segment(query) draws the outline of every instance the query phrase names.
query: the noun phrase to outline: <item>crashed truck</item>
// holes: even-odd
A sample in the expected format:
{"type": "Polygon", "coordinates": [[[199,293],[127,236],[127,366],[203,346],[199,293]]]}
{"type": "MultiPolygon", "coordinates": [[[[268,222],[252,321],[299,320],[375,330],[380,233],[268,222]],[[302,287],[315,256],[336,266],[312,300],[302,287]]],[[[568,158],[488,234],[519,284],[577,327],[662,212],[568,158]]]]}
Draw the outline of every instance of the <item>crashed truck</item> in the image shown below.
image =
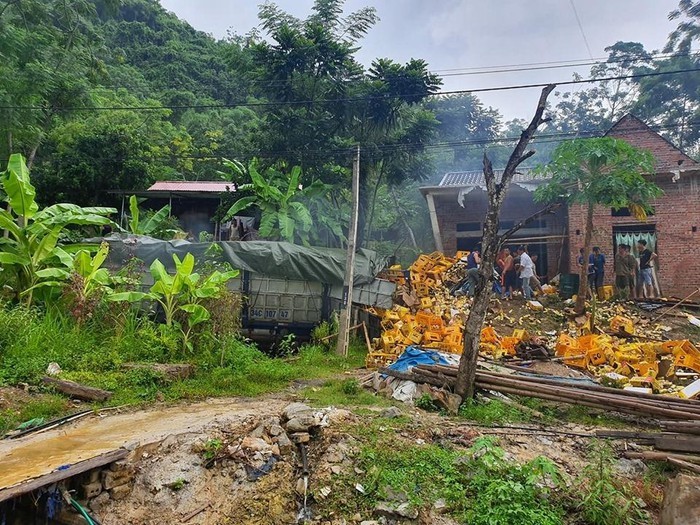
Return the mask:
{"type": "MultiPolygon", "coordinates": [[[[154,283],[148,268],[155,259],[159,259],[170,272],[174,272],[173,253],[182,259],[187,253],[192,253],[197,261],[205,259],[226,262],[239,271],[239,276],[229,282],[229,289],[242,295],[241,327],[243,335],[259,342],[274,342],[292,333],[301,341],[309,339],[312,328],[340,309],[343,294],[346,257],[346,250],[299,246],[285,242],[261,241],[225,241],[196,243],[183,240],[164,241],[145,236],[113,234],[103,239],[90,240],[107,242],[110,246],[108,266],[117,271],[135,257],[143,262],[142,286],[147,289],[154,283]]],[[[359,249],[355,258],[353,297],[353,314],[354,324],[365,321],[373,332],[379,333],[380,329],[375,318],[366,314],[364,307],[391,308],[396,284],[376,277],[386,266],[386,258],[371,250],[359,249]]]]}

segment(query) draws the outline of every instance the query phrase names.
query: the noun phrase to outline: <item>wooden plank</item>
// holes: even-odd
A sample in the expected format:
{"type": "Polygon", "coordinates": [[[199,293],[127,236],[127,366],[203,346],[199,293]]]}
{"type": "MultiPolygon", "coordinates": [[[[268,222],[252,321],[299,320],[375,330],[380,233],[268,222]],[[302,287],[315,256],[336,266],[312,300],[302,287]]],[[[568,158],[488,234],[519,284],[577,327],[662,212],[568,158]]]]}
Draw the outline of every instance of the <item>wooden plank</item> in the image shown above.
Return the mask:
{"type": "Polygon", "coordinates": [[[12,486],[0,489],[0,503],[12,499],[50,484],[56,483],[93,469],[107,465],[124,458],[129,455],[129,451],[125,449],[117,449],[69,466],[61,470],[57,470],[12,486]]]}

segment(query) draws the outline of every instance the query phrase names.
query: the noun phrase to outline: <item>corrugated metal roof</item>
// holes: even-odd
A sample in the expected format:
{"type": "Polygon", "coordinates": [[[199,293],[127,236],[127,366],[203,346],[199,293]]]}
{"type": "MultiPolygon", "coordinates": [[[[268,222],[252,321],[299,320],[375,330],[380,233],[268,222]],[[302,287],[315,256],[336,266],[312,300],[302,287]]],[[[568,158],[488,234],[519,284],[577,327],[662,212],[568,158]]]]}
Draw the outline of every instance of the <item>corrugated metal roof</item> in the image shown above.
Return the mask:
{"type": "MultiPolygon", "coordinates": [[[[441,187],[456,186],[454,187],[471,186],[485,186],[485,181],[484,176],[482,171],[471,171],[467,172],[451,172],[444,175],[439,185],[441,187]]],[[[532,169],[522,169],[514,175],[513,182],[536,182],[545,180],[541,177],[536,177],[532,169]]],[[[499,181],[503,173],[503,170],[495,170],[493,171],[499,181]]]]}
{"type": "Polygon", "coordinates": [[[197,193],[223,193],[231,191],[235,191],[233,184],[229,182],[217,181],[158,181],[148,188],[147,192],[163,192],[186,193],[190,192],[197,193]]]}

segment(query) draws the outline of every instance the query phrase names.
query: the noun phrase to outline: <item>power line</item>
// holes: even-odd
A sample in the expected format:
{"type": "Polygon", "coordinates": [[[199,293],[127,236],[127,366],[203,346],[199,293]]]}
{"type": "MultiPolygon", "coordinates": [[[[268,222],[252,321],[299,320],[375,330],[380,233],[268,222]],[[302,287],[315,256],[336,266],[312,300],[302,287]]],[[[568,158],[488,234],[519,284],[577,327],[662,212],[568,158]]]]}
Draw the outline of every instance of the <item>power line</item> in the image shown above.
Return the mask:
{"type": "MultiPolygon", "coordinates": [[[[315,158],[331,157],[335,155],[350,154],[355,150],[349,147],[345,148],[310,150],[309,149],[268,151],[260,151],[254,154],[241,155],[237,152],[224,151],[214,154],[190,155],[176,154],[159,157],[145,156],[141,158],[152,161],[197,160],[203,161],[218,160],[224,158],[251,159],[255,157],[272,159],[287,156],[299,156],[315,158]]],[[[501,146],[519,140],[519,136],[436,142],[422,146],[420,153],[428,151],[453,150],[458,148],[473,149],[489,146],[501,146]]],[[[563,131],[539,134],[531,141],[531,145],[556,143],[569,138],[587,138],[603,135],[608,129],[596,129],[563,131]]],[[[400,143],[395,144],[377,144],[365,150],[369,156],[373,150],[384,152],[396,152],[415,149],[415,145],[400,143]]],[[[658,131],[676,129],[684,126],[681,123],[657,126],[651,128],[658,131]]],[[[643,134],[648,133],[646,129],[628,131],[627,134],[643,134]]],[[[700,127],[700,121],[685,124],[685,127],[700,127]]],[[[114,158],[114,163],[127,157],[114,158]]],[[[98,158],[102,160],[112,160],[103,156],[98,158]]],[[[41,156],[36,160],[42,160],[41,156]]]]}
{"type": "MultiPolygon", "coordinates": [[[[296,106],[310,104],[349,102],[366,102],[374,100],[384,100],[386,96],[374,96],[372,97],[351,97],[327,99],[269,102],[240,102],[225,104],[162,105],[156,106],[119,106],[47,108],[39,106],[0,106],[0,110],[26,110],[43,111],[50,110],[58,112],[67,111],[120,111],[124,110],[137,111],[160,111],[164,109],[180,110],[191,109],[218,109],[240,107],[259,107],[296,106]]],[[[558,86],[573,85],[619,80],[626,80],[700,72],[700,68],[688,68],[671,71],[654,72],[586,79],[578,79],[567,81],[510,85],[504,86],[447,91],[426,95],[430,97],[488,92],[518,90],[522,89],[541,88],[554,84],[558,86]]],[[[417,93],[405,95],[406,98],[423,96],[417,93]]]]}
{"type": "Polygon", "coordinates": [[[593,56],[582,24],[575,5],[574,0],[569,0],[577,23],[584,42],[590,58],[593,59],[593,56]]]}

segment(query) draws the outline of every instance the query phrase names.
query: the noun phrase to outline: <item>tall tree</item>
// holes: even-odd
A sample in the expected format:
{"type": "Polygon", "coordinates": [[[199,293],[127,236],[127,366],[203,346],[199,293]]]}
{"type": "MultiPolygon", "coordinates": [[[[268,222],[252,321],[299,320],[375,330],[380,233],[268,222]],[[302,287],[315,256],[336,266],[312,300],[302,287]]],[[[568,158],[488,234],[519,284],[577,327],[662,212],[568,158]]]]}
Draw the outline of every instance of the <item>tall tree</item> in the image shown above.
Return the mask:
{"type": "MultiPolygon", "coordinates": [[[[584,236],[584,258],[590,253],[594,223],[594,215],[597,206],[618,209],[627,206],[637,218],[644,219],[653,199],[662,194],[660,188],[648,179],[654,172],[654,160],[651,153],[633,147],[623,140],[607,137],[571,140],[561,143],[554,152],[551,162],[541,169],[549,177],[549,181],[537,189],[535,196],[538,201],[549,202],[563,200],[572,205],[583,205],[586,210],[586,220],[584,236]]],[[[583,313],[588,289],[587,274],[587,259],[580,270],[580,285],[575,308],[577,313],[583,313]]]]}
{"type": "Polygon", "coordinates": [[[493,281],[494,265],[501,243],[498,233],[500,220],[500,212],[509,187],[518,167],[535,154],[534,150],[525,151],[538,129],[549,120],[543,117],[548,97],[556,86],[548,85],[542,90],[534,116],[522,133],[519,140],[509,158],[499,181],[495,175],[491,161],[485,153],[483,159],[483,172],[487,188],[488,206],[483,229],[481,262],[474,298],[467,319],[464,331],[464,348],[460,361],[455,391],[463,400],[474,397],[475,379],[481,332],[491,298],[493,281]]]}

